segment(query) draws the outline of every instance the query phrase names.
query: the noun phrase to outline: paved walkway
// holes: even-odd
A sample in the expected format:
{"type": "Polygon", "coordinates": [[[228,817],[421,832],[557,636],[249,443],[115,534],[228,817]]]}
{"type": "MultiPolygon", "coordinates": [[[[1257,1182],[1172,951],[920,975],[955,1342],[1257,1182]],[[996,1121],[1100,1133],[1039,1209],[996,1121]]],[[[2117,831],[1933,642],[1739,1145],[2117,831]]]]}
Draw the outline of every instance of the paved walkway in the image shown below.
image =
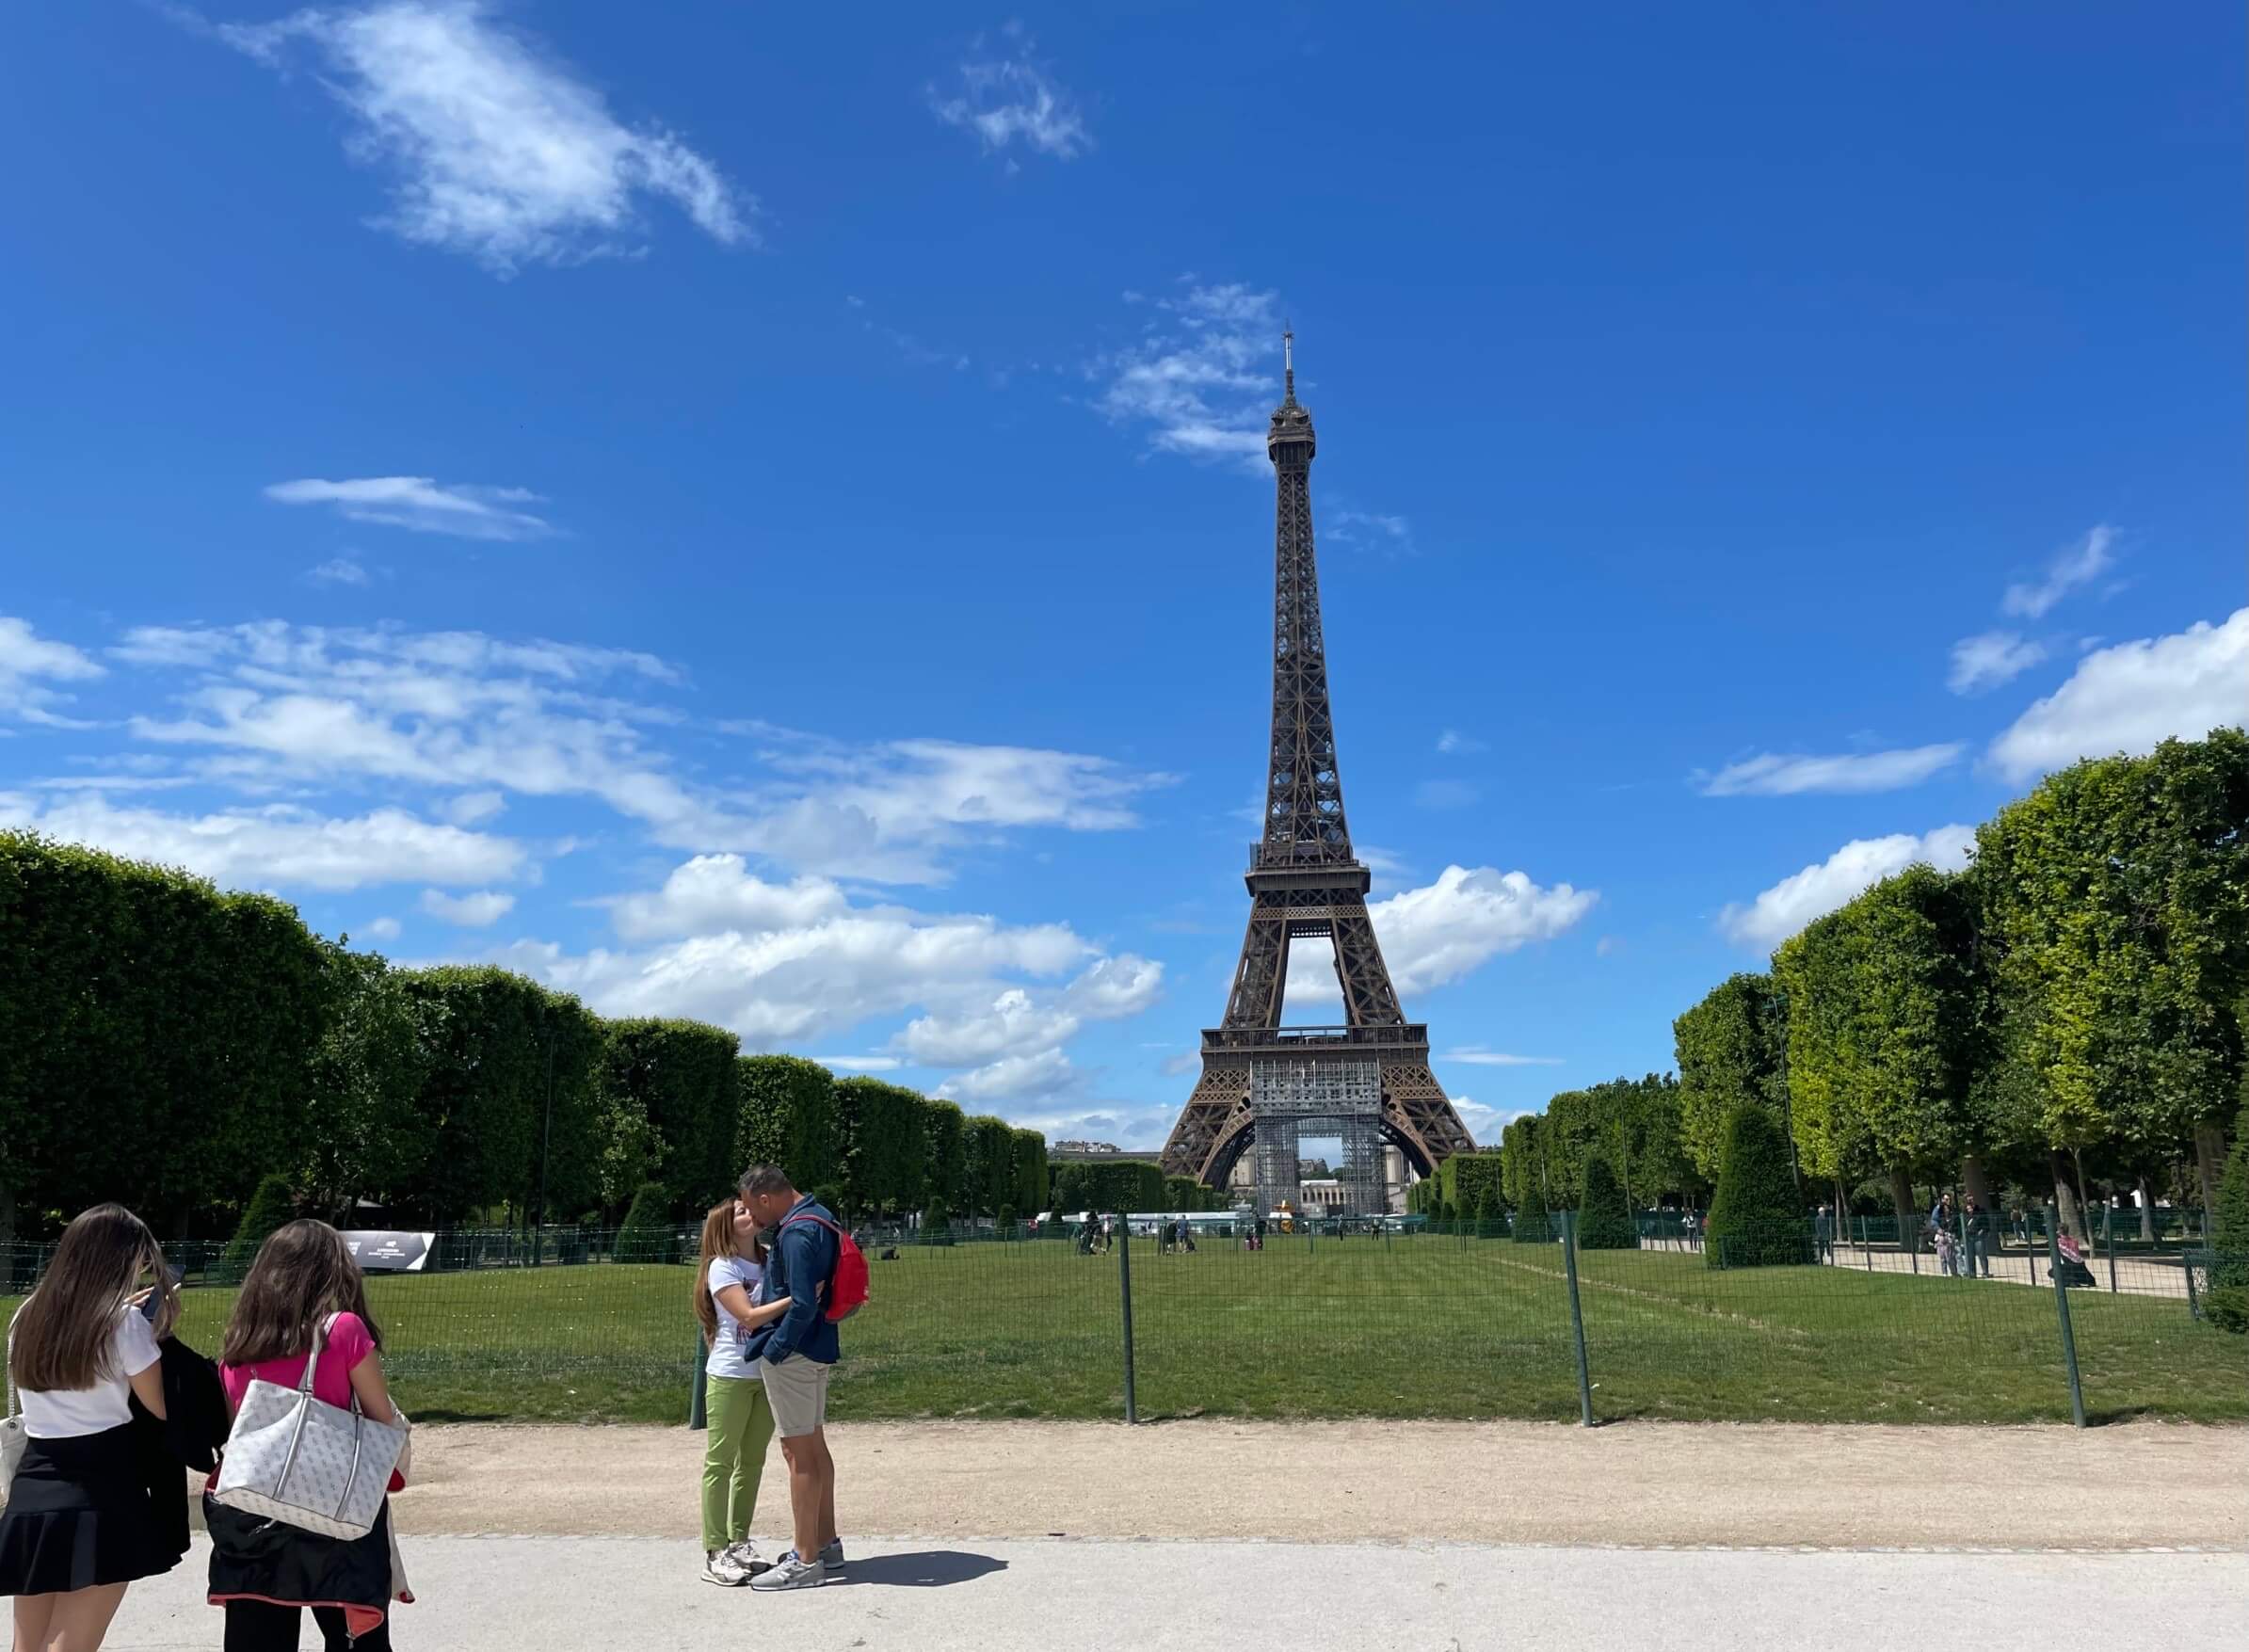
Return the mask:
{"type": "MultiPolygon", "coordinates": [[[[713,1588],[696,1580],[691,1544],[634,1538],[420,1538],[407,1551],[420,1600],[399,1610],[394,1637],[401,1651],[699,1652],[725,1645],[950,1652],[1170,1652],[1291,1646],[1437,1652],[1536,1645],[1544,1652],[1644,1644],[1679,1652],[1782,1645],[1798,1652],[1979,1642],[1997,1625],[2108,1626],[2126,1640],[2155,1624],[2162,1644],[2234,1645],[2249,1614],[2249,1558],[2239,1553],[1841,1552],[1015,1540],[868,1543],[843,1584],[781,1597],[713,1588]]],[[[201,1602],[201,1549],[176,1574],[135,1587],[106,1644],[115,1652],[213,1652],[220,1615],[201,1602]]]]}

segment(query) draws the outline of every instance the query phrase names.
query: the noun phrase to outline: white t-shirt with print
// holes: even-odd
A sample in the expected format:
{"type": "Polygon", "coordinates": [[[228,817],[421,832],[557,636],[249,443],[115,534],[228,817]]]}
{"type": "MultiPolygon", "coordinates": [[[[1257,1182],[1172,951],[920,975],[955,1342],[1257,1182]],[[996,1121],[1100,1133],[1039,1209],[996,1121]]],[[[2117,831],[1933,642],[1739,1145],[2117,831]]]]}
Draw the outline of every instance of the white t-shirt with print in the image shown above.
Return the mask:
{"type": "Polygon", "coordinates": [[[156,1364],[161,1356],[151,1325],[136,1308],[120,1307],[109,1365],[111,1373],[86,1389],[47,1391],[19,1388],[16,1397],[27,1434],[33,1438],[58,1439],[95,1435],[129,1422],[130,1378],[156,1364]]]}
{"type": "Polygon", "coordinates": [[[747,1329],[729,1313],[723,1302],[717,1300],[719,1291],[730,1285],[744,1285],[754,1304],[764,1270],[756,1262],[738,1257],[718,1257],[711,1264],[707,1280],[717,1312],[717,1330],[707,1361],[708,1374],[731,1379],[762,1380],[761,1361],[747,1361],[742,1354],[747,1329]]]}

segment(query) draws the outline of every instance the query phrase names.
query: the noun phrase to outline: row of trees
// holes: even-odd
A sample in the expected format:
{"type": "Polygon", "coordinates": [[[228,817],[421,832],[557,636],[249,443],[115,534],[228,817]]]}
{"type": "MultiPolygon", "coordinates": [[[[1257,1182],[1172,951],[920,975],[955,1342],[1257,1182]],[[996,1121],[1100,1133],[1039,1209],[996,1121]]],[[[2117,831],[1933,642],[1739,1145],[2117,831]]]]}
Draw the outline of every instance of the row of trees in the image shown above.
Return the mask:
{"type": "Polygon", "coordinates": [[[2167,741],[2147,757],[2090,761],[2055,775],[1980,827],[1971,866],[1951,874],[1920,865],[1882,881],[1780,946],[1768,972],[1736,974],[1676,1021],[1682,1149],[1698,1173],[1711,1176],[1726,1119],[1742,1106],[1769,1112],[1786,1133],[1810,1201],[1831,1189],[1840,1209],[1863,1180],[1885,1179],[1900,1218],[1913,1219],[1916,1182],[1959,1180],[1987,1201],[2000,1183],[2052,1192],[2066,1224],[2084,1232],[2080,1197],[2093,1180],[2150,1195],[2176,1168],[2192,1163],[2198,1204],[2215,1205],[2226,1122],[2242,1103],[2244,1023],[2249,1021],[2249,735],[2224,729],[2198,742],[2167,741]]]}
{"type": "Polygon", "coordinates": [[[1022,1215],[1044,1207],[1049,1191],[1044,1138],[875,1078],[838,1078],[814,1063],[782,1055],[741,1055],[734,1034],[692,1020],[601,1018],[573,998],[497,968],[404,970],[310,933],[285,903],[23,833],[0,837],[0,1239],[43,1230],[87,1204],[122,1196],[175,1235],[227,1232],[262,1179],[281,1177],[302,1207],[342,1216],[364,1200],[406,1222],[615,1220],[647,1185],[668,1216],[684,1218],[726,1195],[744,1163],[773,1160],[852,1215],[1022,1215]]]}

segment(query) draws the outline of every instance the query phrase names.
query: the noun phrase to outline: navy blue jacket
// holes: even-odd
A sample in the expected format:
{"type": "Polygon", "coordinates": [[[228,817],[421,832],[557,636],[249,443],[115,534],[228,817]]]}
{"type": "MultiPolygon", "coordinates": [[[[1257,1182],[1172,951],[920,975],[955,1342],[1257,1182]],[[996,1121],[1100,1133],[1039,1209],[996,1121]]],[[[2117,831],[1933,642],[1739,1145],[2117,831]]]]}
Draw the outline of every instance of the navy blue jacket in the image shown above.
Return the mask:
{"type": "Polygon", "coordinates": [[[775,1301],[785,1295],[795,1298],[789,1312],[779,1319],[751,1334],[745,1355],[778,1365],[795,1355],[818,1364],[834,1364],[840,1356],[838,1327],[826,1318],[826,1300],[840,1257],[837,1234],[821,1221],[795,1219],[813,1215],[833,1223],[833,1214],[812,1198],[805,1195],[785,1215],[773,1243],[761,1295],[763,1301],[775,1301]]]}

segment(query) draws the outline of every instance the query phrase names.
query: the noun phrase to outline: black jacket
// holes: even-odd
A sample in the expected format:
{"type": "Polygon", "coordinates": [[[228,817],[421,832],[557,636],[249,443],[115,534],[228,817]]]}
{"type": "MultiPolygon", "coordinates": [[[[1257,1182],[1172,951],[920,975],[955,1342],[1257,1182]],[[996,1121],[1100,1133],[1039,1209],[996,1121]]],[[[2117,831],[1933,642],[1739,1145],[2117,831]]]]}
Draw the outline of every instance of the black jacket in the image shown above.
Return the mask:
{"type": "Polygon", "coordinates": [[[175,1338],[165,1340],[159,1348],[167,1417],[160,1422],[134,1399],[132,1408],[134,1459],[150,1496],[156,1531],[168,1553],[178,1559],[189,1549],[189,1519],[183,1468],[209,1473],[231,1427],[228,1410],[215,1363],[175,1338]]]}

